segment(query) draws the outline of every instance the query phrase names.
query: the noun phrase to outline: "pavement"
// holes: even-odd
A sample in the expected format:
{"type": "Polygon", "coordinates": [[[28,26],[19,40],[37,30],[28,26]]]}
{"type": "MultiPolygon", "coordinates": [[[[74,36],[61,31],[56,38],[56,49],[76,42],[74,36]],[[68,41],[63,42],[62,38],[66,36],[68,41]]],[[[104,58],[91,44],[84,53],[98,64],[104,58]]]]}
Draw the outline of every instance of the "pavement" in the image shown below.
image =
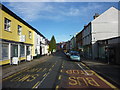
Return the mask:
{"type": "Polygon", "coordinates": [[[86,65],[91,69],[93,70],[106,79],[110,82],[118,87],[120,87],[120,65],[114,65],[99,61],[100,60],[93,60],[82,58],[82,62],[86,65]]]}
{"type": "Polygon", "coordinates": [[[24,64],[23,66],[24,62],[17,66],[7,66],[3,67],[3,74],[4,76],[6,72],[8,76],[2,79],[2,86],[3,90],[6,89],[12,89],[10,90],[17,89],[21,89],[21,90],[25,88],[26,89],[42,89],[46,88],[49,89],[53,89],[60,90],[73,88],[77,90],[82,89],[84,89],[83,88],[88,90],[95,89],[110,89],[108,90],[118,89],[115,85],[109,82],[94,71],[85,64],[83,62],[73,61],[66,57],[64,53],[60,52],[56,52],[56,53],[50,56],[46,56],[41,59],[34,60],[30,62],[25,62],[25,66],[24,64]],[[15,72],[14,73],[10,75],[11,72],[15,72]],[[28,63],[30,64],[27,64],[28,63]]]}

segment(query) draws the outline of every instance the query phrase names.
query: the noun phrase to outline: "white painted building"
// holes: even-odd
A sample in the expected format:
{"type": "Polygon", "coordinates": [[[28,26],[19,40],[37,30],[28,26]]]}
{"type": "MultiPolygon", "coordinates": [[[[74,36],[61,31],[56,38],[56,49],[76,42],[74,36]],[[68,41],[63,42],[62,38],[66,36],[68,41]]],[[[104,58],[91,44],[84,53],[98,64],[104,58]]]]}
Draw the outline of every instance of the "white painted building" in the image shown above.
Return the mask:
{"type": "Polygon", "coordinates": [[[76,48],[76,35],[75,35],[71,38],[70,43],[70,49],[73,50],[71,49],[75,50],[76,48]]]}
{"type": "Polygon", "coordinates": [[[85,53],[89,54],[87,56],[89,57],[94,56],[92,57],[93,59],[98,58],[98,47],[96,41],[101,40],[107,39],[115,37],[116,37],[120,36],[118,34],[119,29],[118,31],[118,14],[119,10],[113,7],[110,8],[106,11],[100,15],[88,24],[83,30],[83,46],[85,47],[84,50],[88,51],[85,53]]]}
{"type": "Polygon", "coordinates": [[[37,56],[39,56],[44,55],[48,53],[48,43],[46,43],[46,39],[41,33],[35,32],[34,35],[35,33],[34,37],[35,35],[34,40],[34,57],[37,56]]]}

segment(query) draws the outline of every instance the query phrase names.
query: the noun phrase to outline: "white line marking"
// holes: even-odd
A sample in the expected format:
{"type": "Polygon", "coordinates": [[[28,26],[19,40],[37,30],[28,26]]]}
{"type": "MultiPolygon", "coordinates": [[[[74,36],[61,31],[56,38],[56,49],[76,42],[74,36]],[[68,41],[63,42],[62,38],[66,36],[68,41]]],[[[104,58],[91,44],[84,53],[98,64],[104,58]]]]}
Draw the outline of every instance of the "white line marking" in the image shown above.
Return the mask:
{"type": "MultiPolygon", "coordinates": [[[[45,76],[35,88],[38,88],[41,84],[46,78],[51,71],[52,69],[50,67],[49,71],[45,76]]],[[[54,67],[54,65],[51,66],[54,67]]]]}
{"type": "Polygon", "coordinates": [[[35,88],[38,88],[48,75],[49,73],[49,71],[46,75],[40,82],[35,88]]]}
{"type": "Polygon", "coordinates": [[[86,70],[84,70],[82,66],[79,65],[81,64],[76,63],[86,74],[87,75],[92,75],[88,73],[87,74],[86,70]]]}

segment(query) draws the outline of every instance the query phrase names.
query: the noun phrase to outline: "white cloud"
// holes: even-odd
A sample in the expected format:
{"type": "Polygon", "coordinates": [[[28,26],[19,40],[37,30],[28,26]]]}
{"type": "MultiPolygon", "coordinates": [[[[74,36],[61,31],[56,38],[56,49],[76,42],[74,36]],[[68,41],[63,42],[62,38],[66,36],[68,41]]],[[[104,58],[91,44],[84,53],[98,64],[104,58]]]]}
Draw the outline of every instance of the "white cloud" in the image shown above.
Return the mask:
{"type": "Polygon", "coordinates": [[[27,21],[33,21],[38,19],[42,19],[40,18],[45,19],[56,20],[60,21],[58,20],[63,20],[64,18],[64,16],[77,16],[84,15],[90,11],[91,10],[97,9],[102,7],[101,5],[94,3],[89,3],[85,8],[84,6],[80,7],[68,7],[62,4],[58,5],[55,5],[50,3],[40,2],[42,3],[38,2],[28,2],[30,3],[26,2],[11,2],[10,1],[9,6],[13,8],[13,11],[17,13],[20,17],[21,15],[23,19],[27,21]]]}

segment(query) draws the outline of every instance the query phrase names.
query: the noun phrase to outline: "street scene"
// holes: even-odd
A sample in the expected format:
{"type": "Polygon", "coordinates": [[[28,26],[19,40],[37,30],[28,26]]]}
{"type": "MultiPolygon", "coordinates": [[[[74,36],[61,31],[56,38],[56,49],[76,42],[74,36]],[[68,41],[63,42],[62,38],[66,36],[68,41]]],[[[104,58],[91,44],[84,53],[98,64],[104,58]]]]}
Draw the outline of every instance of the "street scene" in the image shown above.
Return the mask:
{"type": "Polygon", "coordinates": [[[26,69],[23,69],[23,70],[19,72],[9,76],[3,79],[3,88],[24,88],[22,87],[29,88],[57,88],[55,89],[61,88],[59,89],[65,88],[69,89],[70,88],[104,88],[109,89],[116,88],[115,86],[110,83],[100,76],[95,72],[83,63],[81,62],[72,62],[67,58],[63,52],[57,52],[54,56],[49,59],[48,60],[36,65],[26,69]]]}
{"type": "Polygon", "coordinates": [[[119,23],[120,15],[120,2],[116,0],[115,2],[111,2],[108,0],[104,2],[82,2],[78,0],[79,2],[67,0],[54,0],[48,1],[44,0],[42,1],[38,0],[34,1],[30,0],[25,1],[21,0],[17,1],[0,1],[0,89],[4,90],[29,89],[45,89],[60,90],[67,89],[65,90],[73,89],[77,90],[81,89],[85,89],[89,90],[93,89],[97,89],[120,90],[120,58],[120,36],[119,31],[120,27],[119,23]]]}

